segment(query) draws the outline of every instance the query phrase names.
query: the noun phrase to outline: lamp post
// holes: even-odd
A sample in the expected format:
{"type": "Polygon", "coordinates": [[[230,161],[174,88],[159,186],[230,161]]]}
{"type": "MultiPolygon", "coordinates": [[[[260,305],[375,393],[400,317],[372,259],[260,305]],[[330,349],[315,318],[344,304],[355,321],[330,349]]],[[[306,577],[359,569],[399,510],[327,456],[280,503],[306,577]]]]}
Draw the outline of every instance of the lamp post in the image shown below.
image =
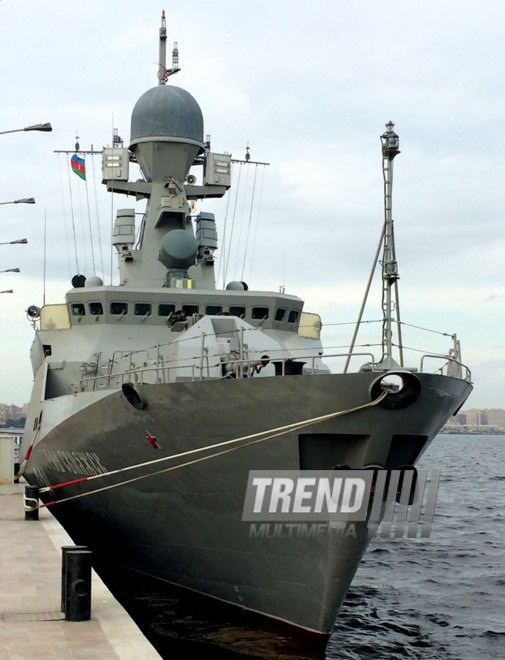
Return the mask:
{"type": "Polygon", "coordinates": [[[27,204],[34,204],[36,203],[34,197],[29,197],[31,198],[23,198],[11,201],[5,202],[0,202],[0,205],[13,204],[18,204],[22,203],[27,204]]]}
{"type": "Polygon", "coordinates": [[[28,242],[29,241],[25,238],[21,239],[19,239],[11,241],[5,242],[0,242],[0,245],[17,244],[27,244],[28,242]]]}
{"type": "Polygon", "coordinates": [[[0,135],[18,132],[28,131],[32,131],[51,132],[52,128],[51,124],[48,121],[47,123],[37,124],[22,128],[18,129],[13,129],[5,131],[0,131],[0,135]]]}

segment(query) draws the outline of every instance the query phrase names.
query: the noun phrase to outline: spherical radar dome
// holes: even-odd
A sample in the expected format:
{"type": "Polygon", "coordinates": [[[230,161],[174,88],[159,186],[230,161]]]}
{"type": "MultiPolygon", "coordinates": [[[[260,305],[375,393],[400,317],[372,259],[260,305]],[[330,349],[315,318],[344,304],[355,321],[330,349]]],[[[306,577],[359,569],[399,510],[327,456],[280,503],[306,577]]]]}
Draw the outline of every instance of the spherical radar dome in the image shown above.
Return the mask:
{"type": "Polygon", "coordinates": [[[177,141],[193,143],[203,148],[203,118],[201,110],[195,99],[184,89],[170,85],[159,85],[144,93],[137,102],[132,112],[131,123],[131,146],[139,143],[153,140],[160,141],[169,141],[173,137],[177,141]]]}
{"type": "Polygon", "coordinates": [[[198,250],[198,242],[190,232],[180,229],[175,229],[166,233],[161,242],[159,253],[159,259],[167,269],[174,268],[180,268],[185,269],[193,264],[198,250]]]}

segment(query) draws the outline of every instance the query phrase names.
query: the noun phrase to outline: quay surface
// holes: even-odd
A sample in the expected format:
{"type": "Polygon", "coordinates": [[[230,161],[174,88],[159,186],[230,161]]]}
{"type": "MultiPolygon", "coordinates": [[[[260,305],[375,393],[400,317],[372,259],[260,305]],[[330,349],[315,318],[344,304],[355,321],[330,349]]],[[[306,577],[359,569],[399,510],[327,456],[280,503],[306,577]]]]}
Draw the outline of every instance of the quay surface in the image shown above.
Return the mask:
{"type": "Polygon", "coordinates": [[[39,521],[24,521],[24,484],[15,484],[11,486],[0,486],[0,660],[26,660],[36,658],[40,660],[99,659],[149,660],[161,657],[143,635],[133,621],[108,590],[94,571],[92,578],[91,621],[66,622],[61,607],[61,547],[73,543],[60,525],[46,509],[39,510],[39,521]]]}

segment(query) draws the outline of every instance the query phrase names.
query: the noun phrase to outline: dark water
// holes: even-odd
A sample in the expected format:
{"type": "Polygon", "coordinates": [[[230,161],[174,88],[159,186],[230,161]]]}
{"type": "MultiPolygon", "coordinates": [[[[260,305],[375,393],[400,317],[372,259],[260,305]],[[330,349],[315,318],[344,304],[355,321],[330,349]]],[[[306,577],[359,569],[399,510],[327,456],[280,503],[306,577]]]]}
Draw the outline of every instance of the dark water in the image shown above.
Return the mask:
{"type": "MultiPolygon", "coordinates": [[[[439,435],[419,464],[418,468],[442,470],[431,537],[427,539],[374,539],[365,555],[341,611],[326,650],[326,658],[362,659],[428,658],[445,659],[505,658],[505,436],[439,435]]],[[[163,658],[177,658],[192,652],[203,658],[296,658],[324,657],[324,652],[315,654],[292,640],[259,628],[256,621],[231,612],[212,601],[213,619],[208,619],[208,609],[200,610],[189,604],[182,608],[184,596],[145,578],[117,573],[108,582],[117,597],[130,612],[163,658]]]]}
{"type": "Polygon", "coordinates": [[[439,435],[419,463],[419,469],[441,468],[441,478],[430,539],[372,541],[359,568],[328,645],[328,658],[431,658],[444,659],[505,658],[505,436],[439,435]]]}

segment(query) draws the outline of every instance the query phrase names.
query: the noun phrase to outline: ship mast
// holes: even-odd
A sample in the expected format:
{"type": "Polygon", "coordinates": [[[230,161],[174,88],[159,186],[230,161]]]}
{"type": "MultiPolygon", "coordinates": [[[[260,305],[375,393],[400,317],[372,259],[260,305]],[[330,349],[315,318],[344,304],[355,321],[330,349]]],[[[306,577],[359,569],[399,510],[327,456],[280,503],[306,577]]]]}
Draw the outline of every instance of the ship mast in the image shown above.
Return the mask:
{"type": "Polygon", "coordinates": [[[380,363],[381,367],[389,369],[398,366],[394,361],[392,355],[392,339],[393,311],[396,310],[396,317],[400,365],[403,366],[403,355],[399,303],[398,283],[399,275],[395,252],[392,205],[393,163],[395,156],[399,154],[399,137],[394,131],[394,123],[390,121],[386,125],[386,131],[380,136],[382,148],[382,165],[384,184],[384,222],[373,264],[369,277],[343,371],[347,372],[354,349],[375,270],[382,250],[382,309],[383,313],[382,328],[382,347],[383,353],[380,363]]]}
{"type": "Polygon", "coordinates": [[[180,71],[178,46],[177,42],[174,41],[172,53],[172,67],[169,69],[166,68],[166,44],[167,36],[165,12],[163,9],[161,17],[161,23],[159,33],[159,62],[158,77],[159,85],[165,85],[168,79],[168,77],[180,71]]]}
{"type": "Polygon", "coordinates": [[[161,24],[159,32],[159,63],[158,78],[160,86],[166,84],[166,41],[167,37],[166,26],[165,12],[163,9],[161,19],[161,24]]]}
{"type": "Polygon", "coordinates": [[[383,360],[392,361],[392,332],[393,314],[396,309],[396,319],[398,331],[398,341],[400,356],[400,365],[403,366],[403,356],[400,325],[398,283],[399,275],[395,252],[394,229],[392,211],[393,160],[399,153],[399,137],[394,131],[394,123],[390,121],[386,124],[386,131],[381,135],[382,151],[382,165],[384,185],[384,226],[382,268],[382,310],[383,314],[382,331],[382,340],[383,360]]]}

